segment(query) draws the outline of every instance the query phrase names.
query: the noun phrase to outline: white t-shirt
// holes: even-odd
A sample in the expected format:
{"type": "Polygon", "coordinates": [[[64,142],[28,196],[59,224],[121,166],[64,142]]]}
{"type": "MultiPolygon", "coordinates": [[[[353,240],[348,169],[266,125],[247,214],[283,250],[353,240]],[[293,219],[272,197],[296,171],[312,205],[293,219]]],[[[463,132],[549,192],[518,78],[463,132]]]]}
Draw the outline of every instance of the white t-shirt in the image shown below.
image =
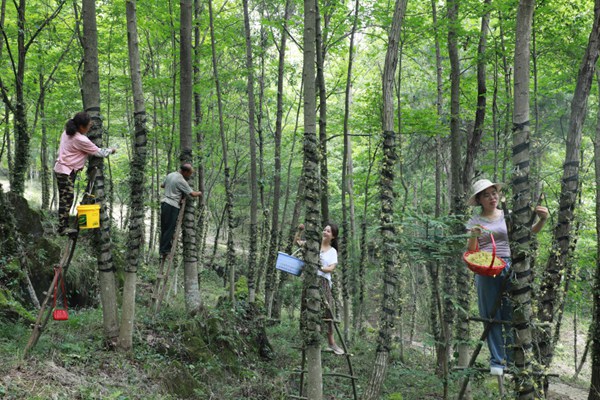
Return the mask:
{"type": "MultiPolygon", "coordinates": [[[[320,260],[323,267],[326,267],[330,265],[338,263],[337,252],[336,248],[331,247],[330,249],[324,252],[320,251],[320,260]]],[[[319,269],[317,272],[318,275],[323,277],[328,280],[331,288],[332,284],[331,273],[324,272],[319,269]]]]}

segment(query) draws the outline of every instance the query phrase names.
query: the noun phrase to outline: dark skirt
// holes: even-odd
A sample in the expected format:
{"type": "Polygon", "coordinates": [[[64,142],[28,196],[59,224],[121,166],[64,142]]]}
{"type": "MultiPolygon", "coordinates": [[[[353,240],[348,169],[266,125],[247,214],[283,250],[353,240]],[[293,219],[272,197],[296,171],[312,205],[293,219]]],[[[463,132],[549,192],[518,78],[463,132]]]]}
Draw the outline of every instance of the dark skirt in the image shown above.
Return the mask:
{"type": "Polygon", "coordinates": [[[322,306],[325,317],[328,318],[333,319],[333,312],[335,304],[334,301],[330,284],[328,280],[323,277],[319,277],[321,282],[321,290],[322,306]]]}

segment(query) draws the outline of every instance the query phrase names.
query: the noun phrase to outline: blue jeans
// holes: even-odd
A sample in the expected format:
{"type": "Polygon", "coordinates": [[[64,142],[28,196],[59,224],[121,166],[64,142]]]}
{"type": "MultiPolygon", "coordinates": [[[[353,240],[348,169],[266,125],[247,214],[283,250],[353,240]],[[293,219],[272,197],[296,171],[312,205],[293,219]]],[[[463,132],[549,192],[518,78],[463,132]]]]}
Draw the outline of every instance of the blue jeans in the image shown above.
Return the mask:
{"type": "MultiPolygon", "coordinates": [[[[507,263],[505,269],[496,277],[476,275],[475,280],[478,297],[478,304],[480,317],[495,320],[512,321],[512,304],[508,296],[510,281],[506,283],[502,299],[501,306],[497,309],[495,314],[491,315],[506,276],[510,273],[510,268],[511,262],[510,258],[503,258],[507,263]]],[[[504,368],[510,361],[512,351],[511,347],[513,342],[512,327],[509,325],[493,323],[491,328],[487,336],[487,342],[490,353],[490,366],[504,368]]]]}

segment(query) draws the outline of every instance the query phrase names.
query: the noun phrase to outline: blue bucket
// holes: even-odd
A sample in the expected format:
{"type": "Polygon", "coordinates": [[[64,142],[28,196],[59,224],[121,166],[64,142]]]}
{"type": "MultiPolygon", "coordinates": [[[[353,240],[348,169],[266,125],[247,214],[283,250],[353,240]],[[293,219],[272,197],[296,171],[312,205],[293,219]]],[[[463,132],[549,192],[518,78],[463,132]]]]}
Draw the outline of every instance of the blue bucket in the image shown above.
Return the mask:
{"type": "Polygon", "coordinates": [[[281,252],[278,252],[276,263],[276,268],[282,271],[296,276],[300,276],[302,272],[302,269],[304,265],[303,261],[297,258],[281,252]]]}

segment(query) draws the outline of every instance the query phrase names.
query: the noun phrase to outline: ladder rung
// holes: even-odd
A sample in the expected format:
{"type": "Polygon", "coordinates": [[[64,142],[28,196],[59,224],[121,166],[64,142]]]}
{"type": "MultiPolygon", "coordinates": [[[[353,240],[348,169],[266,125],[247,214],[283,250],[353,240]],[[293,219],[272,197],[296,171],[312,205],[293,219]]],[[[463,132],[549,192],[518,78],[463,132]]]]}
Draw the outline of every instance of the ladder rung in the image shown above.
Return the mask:
{"type": "Polygon", "coordinates": [[[357,377],[345,374],[335,373],[324,373],[321,375],[326,376],[332,376],[345,378],[349,379],[356,380],[359,378],[357,377]]]}
{"type": "Polygon", "coordinates": [[[466,367],[456,366],[451,369],[455,371],[459,371],[466,370],[476,372],[489,372],[489,368],[484,368],[466,367]]]}
{"type": "MultiPolygon", "coordinates": [[[[334,353],[332,354],[339,355],[337,354],[332,351],[334,350],[328,349],[330,348],[328,348],[322,349],[322,352],[327,353],[334,353]]],[[[339,354],[340,357],[341,356],[346,356],[353,357],[353,355],[352,353],[344,352],[343,354],[339,354]]]]}
{"type": "MultiPolygon", "coordinates": [[[[453,371],[466,370],[468,370],[474,372],[489,372],[489,368],[459,367],[457,366],[452,368],[453,371]]],[[[531,374],[535,376],[557,377],[560,377],[560,375],[555,373],[551,373],[545,374],[543,372],[533,371],[531,374]]],[[[507,368],[504,372],[504,375],[512,375],[511,371],[507,368]]]]}
{"type": "Polygon", "coordinates": [[[508,325],[512,325],[512,321],[501,320],[497,320],[489,318],[474,317],[470,317],[469,320],[472,321],[484,322],[491,323],[504,324],[508,325]]]}

